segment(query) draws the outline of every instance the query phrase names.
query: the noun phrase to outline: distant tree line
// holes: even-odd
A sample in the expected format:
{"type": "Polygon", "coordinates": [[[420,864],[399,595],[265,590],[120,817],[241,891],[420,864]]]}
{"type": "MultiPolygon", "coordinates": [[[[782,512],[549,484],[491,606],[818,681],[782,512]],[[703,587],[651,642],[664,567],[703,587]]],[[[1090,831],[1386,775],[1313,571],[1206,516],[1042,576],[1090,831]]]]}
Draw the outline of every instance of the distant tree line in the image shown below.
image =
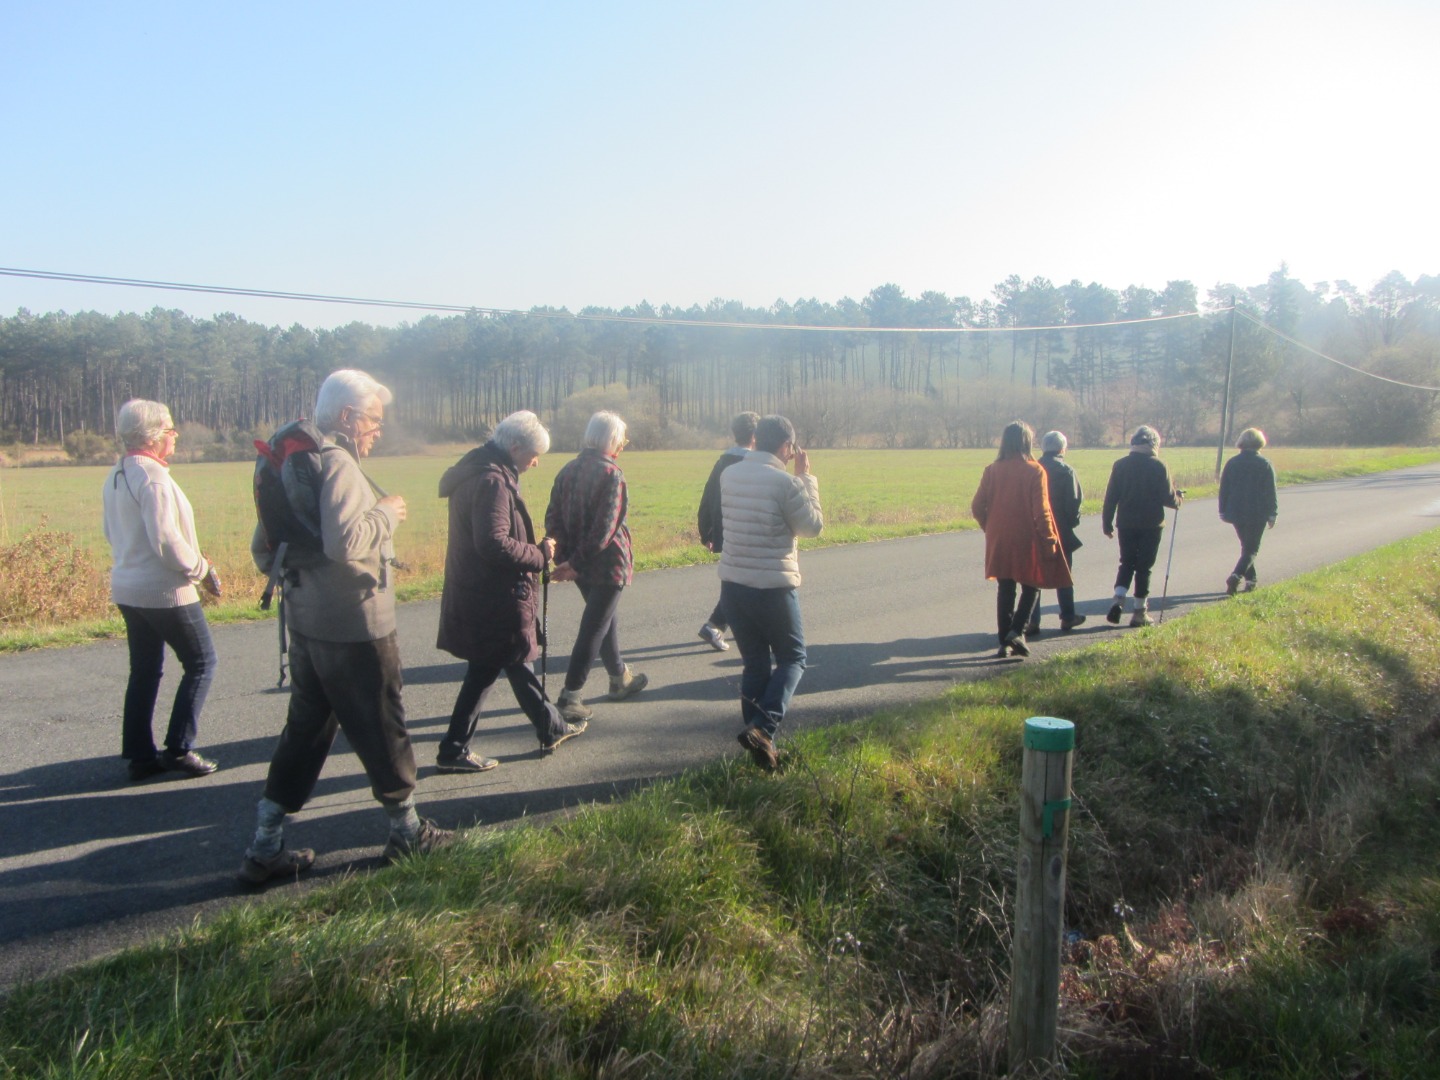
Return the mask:
{"type": "Polygon", "coordinates": [[[328,372],[343,365],[367,368],[395,388],[394,430],[412,439],[479,439],[502,415],[532,407],[555,426],[559,446],[572,446],[588,408],[604,404],[624,409],[641,448],[711,444],[738,410],[785,411],[809,445],[986,446],[1013,416],[1066,430],[1077,445],[1112,443],[1137,422],[1155,423],[1172,443],[1215,440],[1232,337],[1231,301],[1279,334],[1243,318],[1233,320],[1232,428],[1255,422],[1291,442],[1369,444],[1430,441],[1438,395],[1364,377],[1308,354],[1285,336],[1367,372],[1422,386],[1440,386],[1440,277],[1390,274],[1364,292],[1344,281],[1304,286],[1283,265],[1260,286],[1216,285],[1201,302],[1190,281],[1173,281],[1160,291],[1011,276],[980,302],[928,290],[914,299],[892,283],[875,288],[862,300],[777,302],[764,310],[720,300],[686,309],[640,305],[623,309],[535,309],[527,314],[431,316],[390,329],[357,322],[332,330],[266,326],[227,313],[206,320],[158,307],[146,314],[19,313],[0,321],[0,442],[107,446],[116,407],[134,395],[167,401],[178,421],[208,433],[215,456],[247,454],[250,439],[311,410],[318,385],[328,372]],[[1199,318],[1093,326],[1198,311],[1199,318]],[[763,329],[693,325],[701,322],[763,324],[763,329]],[[625,316],[657,323],[606,321],[585,316],[625,316]],[[871,328],[905,328],[909,333],[872,333],[871,328]]]}

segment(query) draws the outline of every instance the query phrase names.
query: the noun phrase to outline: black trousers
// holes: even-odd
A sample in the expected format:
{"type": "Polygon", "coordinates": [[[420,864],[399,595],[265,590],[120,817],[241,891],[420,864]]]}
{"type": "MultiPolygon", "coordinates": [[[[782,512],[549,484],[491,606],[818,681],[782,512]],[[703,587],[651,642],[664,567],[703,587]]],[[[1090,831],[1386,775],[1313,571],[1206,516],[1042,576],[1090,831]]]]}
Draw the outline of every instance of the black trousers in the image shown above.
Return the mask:
{"type": "Polygon", "coordinates": [[[573,693],[583,689],[588,678],[590,668],[598,654],[609,676],[618,677],[624,673],[624,664],[618,641],[618,606],[624,587],[612,584],[588,584],[576,582],[585,604],[565,677],[565,689],[573,693]]]}
{"type": "Polygon", "coordinates": [[[998,641],[1003,645],[1010,632],[1023,633],[1037,607],[1041,591],[1037,586],[1019,585],[1019,602],[1016,601],[1017,581],[1010,579],[998,579],[997,606],[998,641]]]}
{"type": "Polygon", "coordinates": [[[396,805],[410,797],[416,785],[416,768],[401,698],[403,679],[396,635],[360,643],[334,643],[315,640],[291,630],[289,648],[292,689],[287,719],[269,768],[264,795],[291,813],[298,812],[310,799],[338,730],[343,730],[366,772],[375,798],[383,804],[396,805]]]}
{"type": "Polygon", "coordinates": [[[440,744],[439,753],[441,757],[458,757],[466,751],[474,734],[487,697],[501,673],[505,674],[522,710],[534,726],[539,740],[545,744],[551,743],[563,733],[565,722],[553,705],[547,701],[538,678],[530,664],[525,662],[503,663],[470,661],[455,702],[448,731],[440,744]]]}
{"type": "Polygon", "coordinates": [[[1117,530],[1119,543],[1120,561],[1115,584],[1117,588],[1129,589],[1133,577],[1134,595],[1137,599],[1148,597],[1151,572],[1157,557],[1163,531],[1161,526],[1142,528],[1121,528],[1117,530]]]}
{"type": "Polygon", "coordinates": [[[1241,554],[1232,572],[1233,576],[1238,576],[1253,584],[1256,580],[1256,572],[1254,564],[1255,557],[1259,552],[1267,522],[1262,519],[1254,522],[1234,522],[1233,526],[1241,543],[1241,554]]]}

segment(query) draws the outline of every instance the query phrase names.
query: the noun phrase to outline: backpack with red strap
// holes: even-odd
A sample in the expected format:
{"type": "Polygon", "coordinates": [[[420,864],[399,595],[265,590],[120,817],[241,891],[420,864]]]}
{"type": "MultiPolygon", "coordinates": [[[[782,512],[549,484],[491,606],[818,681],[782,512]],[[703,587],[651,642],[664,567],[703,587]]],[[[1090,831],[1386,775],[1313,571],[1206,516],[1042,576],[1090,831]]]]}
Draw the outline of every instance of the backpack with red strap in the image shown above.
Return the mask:
{"type": "Polygon", "coordinates": [[[281,593],[279,617],[281,652],[280,684],[284,685],[286,641],[284,601],[284,584],[287,565],[305,561],[311,564],[324,559],[319,506],[322,454],[339,448],[325,442],[323,434],[312,421],[302,418],[280,427],[268,441],[254,440],[257,455],[253,480],[253,492],[258,521],[265,545],[273,556],[268,580],[259,604],[261,610],[269,610],[277,587],[281,593]]]}

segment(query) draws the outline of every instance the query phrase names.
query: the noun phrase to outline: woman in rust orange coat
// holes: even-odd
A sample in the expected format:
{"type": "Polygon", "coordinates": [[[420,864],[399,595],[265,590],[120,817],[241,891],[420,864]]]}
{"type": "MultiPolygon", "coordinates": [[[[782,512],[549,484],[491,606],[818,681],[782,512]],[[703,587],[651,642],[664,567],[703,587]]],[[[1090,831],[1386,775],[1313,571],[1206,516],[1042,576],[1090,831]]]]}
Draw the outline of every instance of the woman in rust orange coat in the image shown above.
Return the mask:
{"type": "Polygon", "coordinates": [[[970,510],[986,536],[986,577],[998,581],[997,613],[999,657],[1030,655],[1023,632],[1043,590],[1073,585],[1049,502],[1045,470],[1032,456],[1033,430],[1021,420],[1008,423],[1002,434],[998,459],[985,468],[970,510]]]}

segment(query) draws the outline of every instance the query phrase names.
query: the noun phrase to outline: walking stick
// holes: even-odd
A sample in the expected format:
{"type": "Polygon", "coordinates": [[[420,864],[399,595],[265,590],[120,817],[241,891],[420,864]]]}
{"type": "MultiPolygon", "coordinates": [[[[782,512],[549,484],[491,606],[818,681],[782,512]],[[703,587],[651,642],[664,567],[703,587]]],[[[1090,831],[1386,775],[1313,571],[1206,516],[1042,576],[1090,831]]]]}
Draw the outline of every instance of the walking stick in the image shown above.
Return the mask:
{"type": "MultiPolygon", "coordinates": [[[[1168,591],[1168,584],[1173,557],[1176,535],[1178,531],[1178,516],[1180,507],[1177,505],[1172,523],[1172,531],[1162,592],[1161,605],[1158,622],[1163,624],[1167,601],[1168,591]]],[[[1177,494],[1183,503],[1184,491],[1177,488],[1177,494]]]]}
{"type": "Polygon", "coordinates": [[[548,696],[546,692],[546,680],[548,661],[548,588],[550,580],[550,563],[547,559],[541,575],[542,587],[542,618],[540,635],[542,648],[541,665],[542,696],[548,701],[548,696]]]}

